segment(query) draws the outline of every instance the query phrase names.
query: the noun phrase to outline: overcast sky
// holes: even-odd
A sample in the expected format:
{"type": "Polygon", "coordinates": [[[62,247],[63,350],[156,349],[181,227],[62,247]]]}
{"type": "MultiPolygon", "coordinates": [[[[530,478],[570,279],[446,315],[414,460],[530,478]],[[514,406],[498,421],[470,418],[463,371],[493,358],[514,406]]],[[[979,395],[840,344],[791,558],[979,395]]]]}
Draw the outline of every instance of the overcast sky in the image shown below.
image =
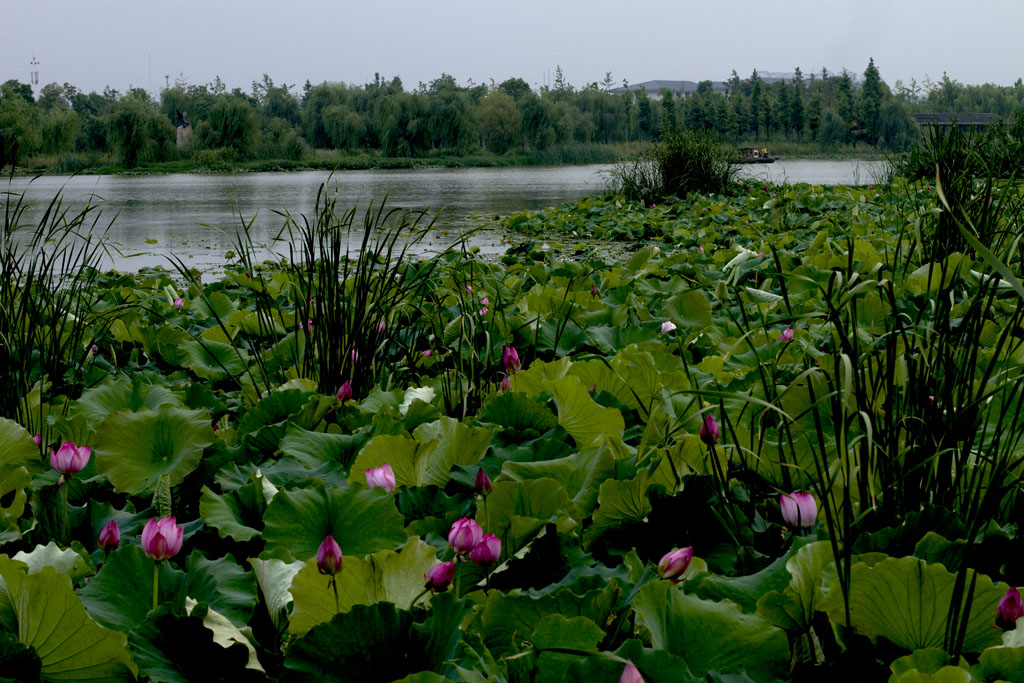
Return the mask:
{"type": "Polygon", "coordinates": [[[820,72],[824,68],[862,73],[872,56],[885,82],[939,80],[944,72],[959,82],[1011,85],[1024,71],[1024,3],[1020,0],[985,0],[973,3],[949,0],[706,0],[686,2],[679,0],[517,0],[513,2],[478,0],[172,0],[0,0],[0,82],[13,78],[28,83],[33,54],[39,62],[40,84],[69,82],[86,91],[139,86],[158,92],[168,77],[202,84],[219,75],[228,86],[250,91],[252,81],[267,72],[277,84],[334,81],[364,85],[378,72],[384,77],[400,76],[407,90],[449,72],[461,84],[498,82],[517,75],[536,87],[550,82],[557,64],[569,82],[578,87],[602,79],[609,70],[617,84],[655,79],[725,80],[734,68],[744,79],[754,70],[820,72]]]}

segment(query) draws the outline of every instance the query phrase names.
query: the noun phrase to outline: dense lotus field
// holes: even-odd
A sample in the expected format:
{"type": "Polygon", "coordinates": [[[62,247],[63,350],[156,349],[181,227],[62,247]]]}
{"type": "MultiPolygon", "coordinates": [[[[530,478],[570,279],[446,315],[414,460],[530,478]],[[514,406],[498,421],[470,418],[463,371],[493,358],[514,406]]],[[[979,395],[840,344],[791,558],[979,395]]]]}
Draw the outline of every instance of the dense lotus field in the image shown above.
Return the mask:
{"type": "MultiPolygon", "coordinates": [[[[702,197],[650,207],[606,197],[502,221],[517,245],[496,265],[458,249],[425,261],[376,259],[328,277],[303,265],[238,263],[224,274],[199,276],[182,271],[95,274],[83,291],[90,313],[76,352],[61,362],[62,376],[38,376],[21,391],[17,410],[0,422],[0,672],[2,680],[573,681],[1024,681],[1024,638],[1013,628],[1024,611],[1014,585],[1021,583],[1021,367],[1024,362],[1017,187],[980,188],[968,206],[943,209],[936,187],[898,182],[882,187],[744,186],[735,197],[702,197]],[[941,233],[943,214],[995,227],[980,248],[941,233]],[[598,249],[573,240],[583,237],[604,240],[598,249]]],[[[32,349],[9,347],[5,362],[32,349]]]]}

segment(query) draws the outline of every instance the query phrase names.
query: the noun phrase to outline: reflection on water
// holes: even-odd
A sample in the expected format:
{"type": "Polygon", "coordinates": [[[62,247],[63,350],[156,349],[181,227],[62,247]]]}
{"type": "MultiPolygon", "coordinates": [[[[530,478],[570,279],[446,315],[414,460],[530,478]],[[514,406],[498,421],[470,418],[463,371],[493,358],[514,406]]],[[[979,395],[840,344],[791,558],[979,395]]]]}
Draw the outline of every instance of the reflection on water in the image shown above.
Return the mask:
{"type": "MultiPolygon", "coordinates": [[[[101,225],[110,225],[108,236],[121,250],[103,265],[125,271],[153,265],[168,265],[167,256],[173,254],[192,267],[208,271],[225,265],[224,253],[233,248],[239,226],[249,223],[252,240],[267,247],[259,256],[265,259],[287,251],[287,244],[273,241],[286,223],[285,214],[304,214],[311,219],[320,185],[327,182],[327,192],[336,192],[338,209],[358,205],[360,222],[364,206],[387,198],[387,205],[439,214],[436,229],[418,246],[421,251],[438,251],[456,242],[460,235],[499,215],[554,206],[604,191],[605,184],[600,172],[608,166],[595,165],[570,167],[442,169],[349,171],[210,175],[184,174],[149,176],[51,176],[34,179],[15,178],[9,190],[26,193],[27,202],[45,206],[58,190],[63,192],[64,205],[75,211],[89,201],[102,205],[101,225]]],[[[744,167],[741,173],[775,182],[868,183],[875,162],[803,160],[744,167]]],[[[484,253],[502,253],[505,247],[500,233],[488,228],[474,232],[469,241],[484,253]]]]}

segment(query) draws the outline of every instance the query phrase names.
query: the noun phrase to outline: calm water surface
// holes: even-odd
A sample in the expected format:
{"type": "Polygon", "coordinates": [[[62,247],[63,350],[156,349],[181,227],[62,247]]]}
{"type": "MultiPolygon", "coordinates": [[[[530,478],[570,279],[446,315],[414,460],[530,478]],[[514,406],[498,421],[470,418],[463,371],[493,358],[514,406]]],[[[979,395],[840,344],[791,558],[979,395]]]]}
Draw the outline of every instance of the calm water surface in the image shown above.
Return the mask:
{"type": "MultiPolygon", "coordinates": [[[[110,224],[108,238],[121,250],[103,265],[121,270],[133,270],[152,265],[170,266],[166,256],[174,254],[200,270],[215,270],[225,264],[225,253],[233,247],[237,229],[243,221],[252,223],[250,234],[255,242],[264,246],[259,255],[263,259],[286,251],[286,243],[275,241],[286,221],[281,213],[312,215],[319,187],[326,182],[328,191],[338,195],[338,207],[366,206],[371,199],[379,203],[387,194],[387,205],[439,214],[435,230],[420,244],[419,251],[440,251],[457,241],[459,236],[500,215],[558,205],[604,191],[603,165],[569,167],[444,169],[349,171],[335,173],[313,172],[212,175],[183,174],[152,176],[49,176],[36,179],[15,178],[9,190],[25,194],[28,203],[45,205],[60,190],[66,206],[78,209],[90,200],[102,208],[102,225],[110,224]]],[[[742,174],[775,182],[872,183],[872,162],[798,160],[742,167],[742,174]]],[[[469,240],[486,254],[501,254],[505,248],[500,231],[485,229],[475,231],[469,240]]]]}

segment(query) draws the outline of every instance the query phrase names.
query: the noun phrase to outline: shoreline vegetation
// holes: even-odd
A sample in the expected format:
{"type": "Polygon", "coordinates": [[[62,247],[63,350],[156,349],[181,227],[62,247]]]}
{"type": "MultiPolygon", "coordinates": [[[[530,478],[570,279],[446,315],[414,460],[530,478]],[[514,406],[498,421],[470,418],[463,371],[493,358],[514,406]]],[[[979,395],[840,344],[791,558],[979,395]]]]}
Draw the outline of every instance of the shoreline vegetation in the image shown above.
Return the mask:
{"type": "MultiPolygon", "coordinates": [[[[515,167],[606,164],[616,163],[623,158],[643,153],[650,144],[603,144],[595,143],[559,146],[540,152],[516,151],[498,155],[484,151],[465,155],[435,154],[423,157],[388,157],[372,152],[348,153],[331,150],[318,150],[299,160],[282,158],[243,161],[212,158],[202,159],[187,158],[170,161],[142,162],[130,169],[110,158],[90,158],[86,155],[39,156],[26,160],[24,166],[13,169],[15,176],[50,174],[103,175],[155,175],[185,173],[232,173],[375,170],[442,168],[508,168],[515,167]]],[[[883,160],[892,156],[884,150],[868,145],[828,146],[813,142],[781,141],[775,143],[764,141],[740,141],[735,147],[757,146],[767,147],[772,155],[782,161],[793,159],[836,159],[883,160]]]]}
{"type": "Polygon", "coordinates": [[[655,81],[634,85],[616,83],[610,71],[602,81],[573,86],[558,68],[551,86],[534,89],[520,77],[487,84],[459,83],[449,73],[410,89],[397,77],[362,83],[277,84],[266,74],[248,90],[230,88],[218,78],[204,85],[169,79],[158,93],[138,88],[85,93],[72,84],[50,83],[39,88],[11,79],[0,84],[0,168],[24,168],[28,173],[227,172],[262,170],[447,167],[611,163],[618,148],[647,144],[682,133],[702,133],[732,147],[765,147],[779,157],[866,157],[901,152],[922,139],[911,112],[988,112],[1006,119],[1024,106],[1024,81],[1011,87],[962,85],[945,77],[938,83],[886,85],[872,59],[862,74],[828,72],[738,76],[735,72],[725,81],[683,85],[684,81],[655,81]]]}

